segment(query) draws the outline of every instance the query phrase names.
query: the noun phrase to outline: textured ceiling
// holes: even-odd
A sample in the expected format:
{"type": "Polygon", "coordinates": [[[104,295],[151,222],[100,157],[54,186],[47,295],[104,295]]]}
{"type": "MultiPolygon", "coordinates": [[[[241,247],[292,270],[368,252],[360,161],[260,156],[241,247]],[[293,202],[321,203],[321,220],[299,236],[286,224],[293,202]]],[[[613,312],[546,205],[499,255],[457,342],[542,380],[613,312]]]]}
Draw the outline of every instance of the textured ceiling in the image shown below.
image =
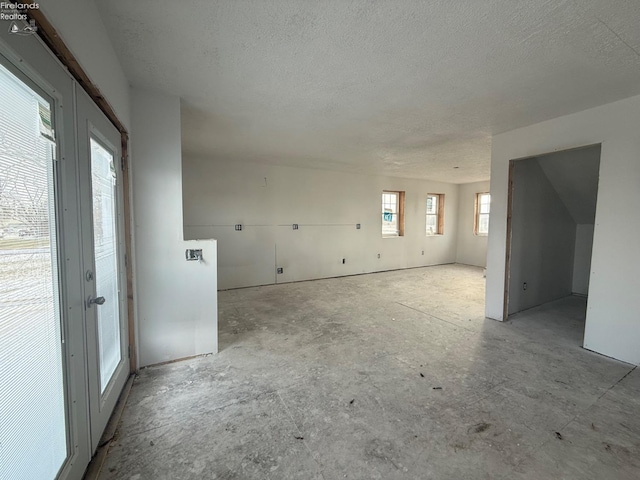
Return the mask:
{"type": "Polygon", "coordinates": [[[182,98],[183,154],[229,161],[250,161],[366,172],[462,183],[489,179],[491,135],[631,96],[640,94],[640,0],[385,0],[293,0],[289,1],[197,0],[96,0],[131,85],[177,95],[182,98]]]}

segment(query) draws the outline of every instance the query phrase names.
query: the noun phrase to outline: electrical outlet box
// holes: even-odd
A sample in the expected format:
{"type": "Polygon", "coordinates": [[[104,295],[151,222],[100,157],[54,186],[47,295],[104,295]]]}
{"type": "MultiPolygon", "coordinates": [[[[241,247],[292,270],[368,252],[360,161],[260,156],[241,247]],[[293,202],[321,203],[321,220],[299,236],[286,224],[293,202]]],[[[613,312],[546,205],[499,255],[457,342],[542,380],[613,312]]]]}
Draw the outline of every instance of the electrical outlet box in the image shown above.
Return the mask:
{"type": "Polygon", "coordinates": [[[236,224],[235,226],[235,230],[237,231],[241,231],[242,229],[242,224],[236,224]]]}
{"type": "Polygon", "coordinates": [[[283,269],[282,267],[278,267],[277,270],[277,274],[283,274],[283,269]]]}
{"type": "Polygon", "coordinates": [[[299,229],[299,225],[297,224],[293,224],[292,226],[293,230],[297,230],[299,229]]]}
{"type": "Polygon", "coordinates": [[[185,253],[186,260],[189,261],[199,261],[203,259],[202,250],[203,249],[187,249],[185,253]]]}

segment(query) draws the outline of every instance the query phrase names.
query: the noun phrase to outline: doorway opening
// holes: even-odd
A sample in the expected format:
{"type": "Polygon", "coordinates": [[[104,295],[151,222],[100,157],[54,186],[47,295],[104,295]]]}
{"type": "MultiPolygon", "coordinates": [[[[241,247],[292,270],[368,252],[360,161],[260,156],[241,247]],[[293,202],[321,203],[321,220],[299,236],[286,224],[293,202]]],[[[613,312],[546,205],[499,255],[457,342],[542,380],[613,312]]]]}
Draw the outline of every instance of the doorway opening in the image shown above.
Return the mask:
{"type": "Polygon", "coordinates": [[[569,299],[559,305],[571,305],[571,316],[580,323],[580,341],[582,345],[585,324],[598,189],[601,144],[584,147],[510,161],[507,233],[507,248],[505,288],[504,319],[519,312],[562,299],[569,299]]]}

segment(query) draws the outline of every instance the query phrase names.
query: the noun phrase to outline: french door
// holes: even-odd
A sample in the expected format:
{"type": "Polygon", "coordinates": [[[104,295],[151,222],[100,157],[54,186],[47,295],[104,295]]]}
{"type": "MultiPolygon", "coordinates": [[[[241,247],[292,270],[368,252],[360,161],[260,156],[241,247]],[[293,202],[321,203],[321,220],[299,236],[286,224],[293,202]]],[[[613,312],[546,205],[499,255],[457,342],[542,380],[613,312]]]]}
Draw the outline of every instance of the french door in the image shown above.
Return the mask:
{"type": "Polygon", "coordinates": [[[87,467],[129,374],[123,229],[123,196],[120,163],[120,134],[37,37],[13,36],[0,29],[0,479],[79,480],[87,467]]]}
{"type": "Polygon", "coordinates": [[[84,91],[76,90],[76,103],[77,133],[79,162],[82,245],[84,262],[85,298],[87,340],[91,446],[95,449],[129,374],[127,322],[126,315],[126,278],[124,274],[123,207],[122,175],[120,157],[120,134],[95,105],[84,91]]]}
{"type": "Polygon", "coordinates": [[[0,223],[0,478],[55,478],[68,457],[69,443],[63,348],[64,339],[61,304],[60,265],[56,140],[51,127],[54,100],[14,70],[0,66],[0,223]]]}

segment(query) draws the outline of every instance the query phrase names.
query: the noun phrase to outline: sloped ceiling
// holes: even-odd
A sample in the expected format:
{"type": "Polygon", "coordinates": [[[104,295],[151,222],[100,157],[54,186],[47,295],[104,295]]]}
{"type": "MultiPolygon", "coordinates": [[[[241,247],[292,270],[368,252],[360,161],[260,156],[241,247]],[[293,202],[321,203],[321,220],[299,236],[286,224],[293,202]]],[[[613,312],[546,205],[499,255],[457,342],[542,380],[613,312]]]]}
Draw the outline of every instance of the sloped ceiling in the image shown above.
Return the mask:
{"type": "Polygon", "coordinates": [[[182,97],[183,110],[183,154],[225,161],[249,161],[365,172],[463,183],[488,179],[492,135],[640,93],[640,0],[273,0],[269,1],[227,0],[96,0],[124,69],[132,85],[182,97]]]}
{"type": "Polygon", "coordinates": [[[563,202],[576,224],[594,224],[597,198],[600,158],[601,149],[599,145],[586,148],[565,151],[537,157],[538,163],[563,202]]]}

